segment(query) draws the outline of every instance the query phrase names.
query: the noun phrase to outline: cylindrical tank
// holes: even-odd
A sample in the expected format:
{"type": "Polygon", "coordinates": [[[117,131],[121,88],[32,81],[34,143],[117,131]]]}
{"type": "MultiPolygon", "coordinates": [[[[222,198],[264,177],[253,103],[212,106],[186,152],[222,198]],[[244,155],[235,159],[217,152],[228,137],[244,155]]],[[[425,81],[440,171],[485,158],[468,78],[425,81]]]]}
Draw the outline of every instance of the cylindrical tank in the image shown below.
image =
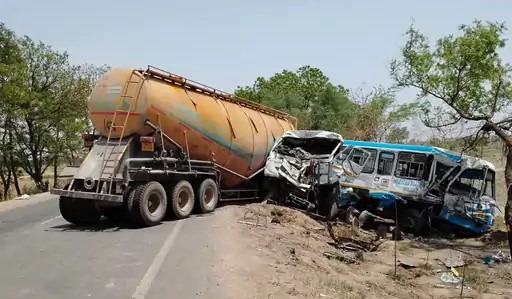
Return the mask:
{"type": "MultiPolygon", "coordinates": [[[[223,93],[215,92],[213,89],[157,69],[149,68],[145,71],[126,68],[116,68],[108,71],[99,81],[92,91],[88,102],[89,116],[95,129],[102,135],[108,136],[108,128],[112,121],[115,110],[118,110],[115,122],[116,126],[123,125],[128,113],[120,111],[130,111],[123,137],[132,134],[146,135],[152,131],[143,124],[147,118],[156,125],[161,125],[163,131],[178,143],[184,150],[188,149],[191,159],[211,160],[213,156],[218,164],[241,175],[248,177],[264,166],[268,154],[273,144],[285,131],[295,129],[295,119],[285,113],[223,93]]],[[[223,170],[221,177],[223,187],[233,187],[241,183],[243,179],[223,170]]],[[[111,138],[119,137],[122,129],[118,128],[111,133],[111,138]]]]}

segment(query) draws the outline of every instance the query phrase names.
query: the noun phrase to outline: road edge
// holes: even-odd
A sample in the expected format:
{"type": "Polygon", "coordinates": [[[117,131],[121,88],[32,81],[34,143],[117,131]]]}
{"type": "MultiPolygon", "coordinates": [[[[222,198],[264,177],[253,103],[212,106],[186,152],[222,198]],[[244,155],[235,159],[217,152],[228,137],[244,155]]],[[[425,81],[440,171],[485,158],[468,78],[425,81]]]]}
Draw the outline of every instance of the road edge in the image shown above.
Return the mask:
{"type": "Polygon", "coordinates": [[[48,201],[54,199],[59,198],[55,195],[52,195],[48,192],[43,192],[45,193],[40,193],[32,195],[31,195],[29,199],[19,199],[17,200],[13,199],[5,201],[0,202],[0,213],[7,212],[11,211],[15,209],[24,207],[48,201]]]}

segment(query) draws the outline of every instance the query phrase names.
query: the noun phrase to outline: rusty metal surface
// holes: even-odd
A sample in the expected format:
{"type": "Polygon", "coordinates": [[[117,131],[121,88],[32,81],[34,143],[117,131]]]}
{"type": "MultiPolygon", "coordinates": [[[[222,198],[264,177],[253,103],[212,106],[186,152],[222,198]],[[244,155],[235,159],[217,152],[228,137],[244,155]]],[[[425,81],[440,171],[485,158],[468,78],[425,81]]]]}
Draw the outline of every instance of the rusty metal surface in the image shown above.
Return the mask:
{"type": "MultiPolygon", "coordinates": [[[[217,164],[247,178],[262,168],[273,144],[284,132],[295,128],[295,119],[282,112],[251,102],[169,73],[150,67],[143,76],[142,69],[136,80],[143,86],[131,83],[127,92],[122,89],[134,69],[113,69],[106,73],[92,91],[89,102],[89,115],[93,125],[100,134],[106,136],[115,109],[123,110],[123,103],[130,107],[129,101],[134,101],[135,105],[129,115],[124,135],[135,133],[142,135],[148,135],[153,129],[143,124],[148,120],[155,124],[161,123],[164,133],[174,140],[183,148],[189,150],[191,159],[206,160],[214,159],[217,164]],[[121,95],[131,94],[139,96],[121,99],[121,95]]],[[[223,186],[231,187],[241,183],[243,179],[227,171],[222,171],[223,186]]],[[[121,125],[127,117],[118,112],[116,119],[121,125]]],[[[117,137],[121,132],[112,132],[112,138],[117,137]]]]}

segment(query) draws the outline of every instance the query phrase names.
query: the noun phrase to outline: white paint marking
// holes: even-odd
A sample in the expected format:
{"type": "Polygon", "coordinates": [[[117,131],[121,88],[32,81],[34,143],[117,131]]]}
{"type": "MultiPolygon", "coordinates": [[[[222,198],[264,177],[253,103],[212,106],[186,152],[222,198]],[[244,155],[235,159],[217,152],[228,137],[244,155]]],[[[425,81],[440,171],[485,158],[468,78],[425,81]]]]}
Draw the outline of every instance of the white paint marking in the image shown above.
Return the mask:
{"type": "Polygon", "coordinates": [[[179,219],[173,229],[168,236],[163,245],[158,253],[155,257],[147,271],[137,287],[134,293],[131,298],[136,299],[144,299],[152,283],[159,271],[176,238],[182,226],[183,221],[179,219]]]}
{"type": "Polygon", "coordinates": [[[54,217],[45,221],[41,222],[41,226],[42,225],[46,224],[52,221],[63,217],[61,216],[57,216],[55,217],[54,217]]]}

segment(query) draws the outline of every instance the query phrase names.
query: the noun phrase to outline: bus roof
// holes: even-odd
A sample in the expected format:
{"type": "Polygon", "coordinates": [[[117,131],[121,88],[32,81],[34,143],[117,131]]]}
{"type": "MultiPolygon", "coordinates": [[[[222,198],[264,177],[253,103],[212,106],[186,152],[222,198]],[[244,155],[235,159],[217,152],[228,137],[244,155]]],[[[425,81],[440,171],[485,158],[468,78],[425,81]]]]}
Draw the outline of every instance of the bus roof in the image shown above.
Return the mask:
{"type": "Polygon", "coordinates": [[[376,142],[368,141],[348,140],[344,140],[344,145],[348,145],[357,146],[365,148],[376,148],[392,150],[398,151],[402,150],[429,154],[429,153],[442,155],[449,158],[458,163],[463,157],[463,156],[455,152],[445,149],[437,147],[432,146],[418,145],[404,144],[392,143],[376,142]]]}

